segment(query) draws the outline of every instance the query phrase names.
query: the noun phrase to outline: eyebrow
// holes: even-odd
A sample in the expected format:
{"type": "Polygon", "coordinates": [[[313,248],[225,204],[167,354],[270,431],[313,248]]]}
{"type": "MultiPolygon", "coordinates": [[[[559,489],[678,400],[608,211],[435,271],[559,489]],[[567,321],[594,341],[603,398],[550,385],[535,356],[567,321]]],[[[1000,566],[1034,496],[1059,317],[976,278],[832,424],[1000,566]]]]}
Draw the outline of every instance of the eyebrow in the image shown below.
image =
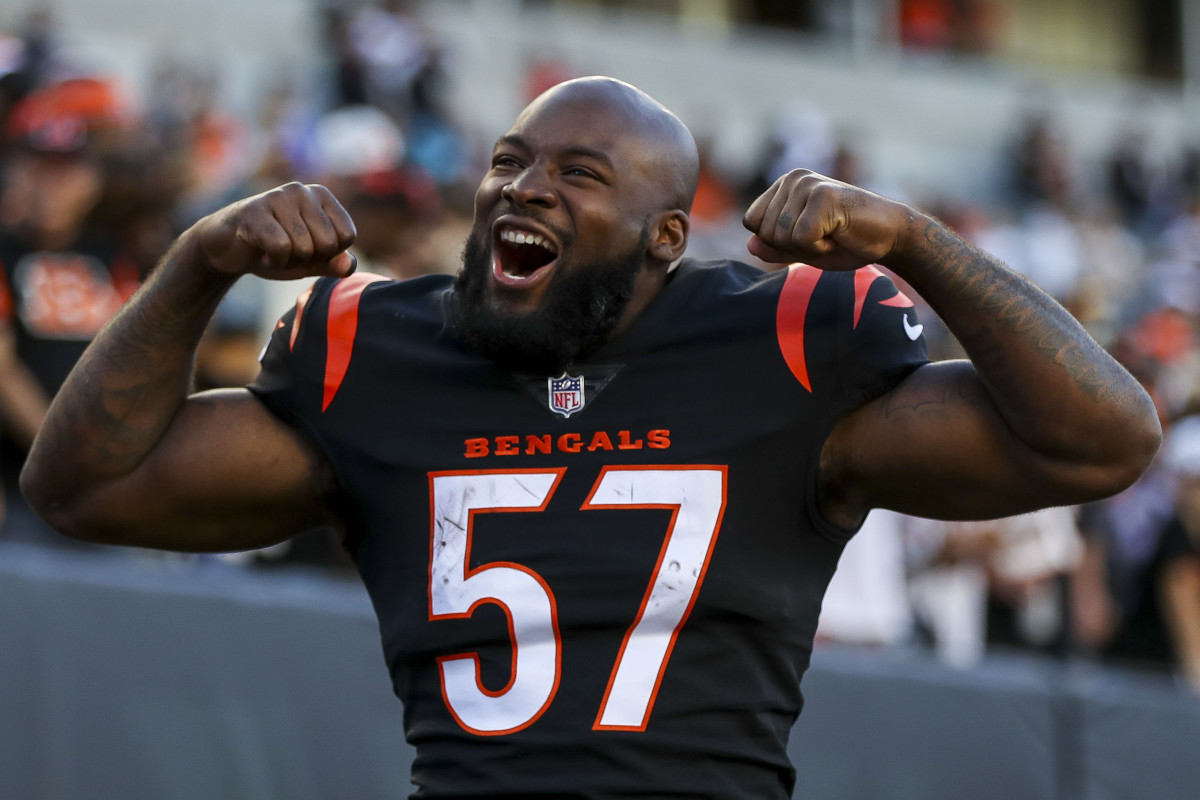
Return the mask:
{"type": "MultiPolygon", "coordinates": [[[[603,151],[581,145],[572,145],[562,149],[561,153],[569,157],[581,157],[593,160],[610,170],[615,170],[614,165],[610,157],[603,151]]],[[[525,139],[515,134],[507,134],[497,140],[494,151],[504,146],[516,147],[527,151],[531,149],[525,139]]]]}

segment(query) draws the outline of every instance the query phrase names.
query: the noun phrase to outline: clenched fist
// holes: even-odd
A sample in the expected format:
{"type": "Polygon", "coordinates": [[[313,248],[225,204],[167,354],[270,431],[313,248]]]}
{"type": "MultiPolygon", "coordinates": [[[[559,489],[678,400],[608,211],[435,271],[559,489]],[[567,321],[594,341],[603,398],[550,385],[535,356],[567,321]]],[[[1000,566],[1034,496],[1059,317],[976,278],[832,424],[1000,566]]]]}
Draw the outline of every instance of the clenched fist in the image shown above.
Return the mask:
{"type": "Polygon", "coordinates": [[[233,276],[250,273],[266,278],[285,280],[317,275],[344,276],[354,272],[356,261],[346,250],[356,239],[356,229],[349,215],[328,189],[320,185],[293,182],[232,204],[202,219],[183,235],[204,264],[216,273],[233,276]]]}
{"type": "Polygon", "coordinates": [[[889,256],[900,252],[906,236],[920,215],[908,206],[854,186],[834,180],[808,170],[798,169],[785,174],[754,202],[743,217],[743,225],[753,233],[747,245],[749,252],[762,260],[773,263],[803,262],[822,269],[851,270],[870,264],[885,262],[889,256]]]}

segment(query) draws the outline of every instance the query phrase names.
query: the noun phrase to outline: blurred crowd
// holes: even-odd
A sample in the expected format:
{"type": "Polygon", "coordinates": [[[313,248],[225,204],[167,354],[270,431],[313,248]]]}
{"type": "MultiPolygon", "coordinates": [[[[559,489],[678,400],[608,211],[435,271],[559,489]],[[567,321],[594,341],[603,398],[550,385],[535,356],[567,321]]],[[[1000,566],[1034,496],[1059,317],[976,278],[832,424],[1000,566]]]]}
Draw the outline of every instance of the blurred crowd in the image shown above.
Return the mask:
{"type": "MultiPolygon", "coordinates": [[[[300,84],[281,84],[267,92],[254,115],[236,114],[223,104],[215,71],[163,57],[142,93],[134,93],[119,80],[81,68],[48,9],[35,9],[12,31],[0,31],[0,365],[0,417],[4,424],[0,471],[5,485],[3,538],[59,542],[25,506],[16,487],[18,472],[50,400],[91,338],[148,275],[176,236],[199,218],[229,202],[292,180],[327,184],[355,219],[358,235],[355,252],[363,269],[398,278],[456,269],[480,162],[463,132],[443,111],[439,48],[403,2],[389,1],[320,12],[330,68],[321,92],[304,91],[300,84]]],[[[219,308],[197,355],[197,389],[244,385],[254,378],[264,335],[281,309],[269,307],[264,282],[251,278],[239,282],[219,308]]],[[[326,537],[313,535],[284,548],[286,559],[341,563],[326,537]]]]}
{"type": "MultiPolygon", "coordinates": [[[[24,507],[15,478],[49,401],[91,337],[151,271],[174,237],[201,216],[239,197],[294,179],[326,183],[350,211],[360,233],[355,249],[364,269],[402,279],[430,272],[454,272],[470,219],[470,199],[488,154],[469,124],[446,112],[442,48],[405,2],[383,0],[321,10],[330,89],[317,99],[294,86],[280,86],[265,97],[253,119],[227,109],[214,75],[165,60],[141,97],[106,76],[80,71],[59,45],[53,15],[38,10],[0,37],[0,414],[5,430],[0,462],[6,504],[0,538],[71,547],[24,507]]],[[[990,648],[1014,647],[1062,658],[1090,657],[1172,673],[1200,693],[1200,132],[1196,147],[1166,156],[1152,153],[1136,121],[1115,140],[1109,157],[1080,175],[1052,113],[1028,118],[1004,154],[994,195],[971,202],[909,197],[1052,293],[1145,384],[1158,405],[1168,441],[1155,465],[1134,487],[1106,502],[985,523],[939,523],[876,511],[849,546],[826,602],[820,640],[878,647],[919,643],[954,665],[970,666],[990,648]]],[[[740,213],[777,175],[800,166],[904,197],[903,187],[874,187],[857,154],[815,106],[798,103],[783,108],[749,174],[728,175],[705,158],[693,216],[692,257],[744,254],[740,213]]],[[[265,307],[265,287],[250,278],[239,283],[219,309],[197,357],[197,388],[243,385],[254,377],[265,330],[279,309],[265,307]]],[[[250,567],[303,563],[345,573],[349,565],[330,535],[316,531],[266,551],[223,557],[250,567]]],[[[522,91],[528,99],[576,71],[563,61],[531,59],[522,91]]],[[[934,357],[955,357],[959,350],[928,309],[921,310],[934,357]]]]}

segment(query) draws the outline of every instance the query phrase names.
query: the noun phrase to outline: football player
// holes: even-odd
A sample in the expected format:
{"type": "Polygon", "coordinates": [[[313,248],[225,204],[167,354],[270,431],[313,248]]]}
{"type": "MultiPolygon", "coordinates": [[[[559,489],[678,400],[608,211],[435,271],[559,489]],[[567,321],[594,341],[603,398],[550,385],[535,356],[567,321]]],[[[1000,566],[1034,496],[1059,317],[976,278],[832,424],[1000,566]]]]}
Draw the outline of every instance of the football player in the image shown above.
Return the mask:
{"type": "Polygon", "coordinates": [[[674,114],[631,85],[599,76],[562,83],[533,101],[499,140],[475,198],[475,219],[460,274],[396,282],[354,272],[352,220],[322,186],[292,184],[240,201],[200,221],[181,236],[149,282],[95,341],[55,400],[22,476],[24,489],[46,519],[67,535],[102,542],[187,550],[259,548],[316,525],[337,527],[379,614],[384,653],[417,755],[412,778],[426,797],[789,797],[795,776],[785,754],[824,590],[843,546],[873,507],[948,519],[992,517],[1100,498],[1131,484],[1155,454],[1161,435],[1147,394],[1063,309],[1029,282],[911,206],[799,169],[781,178],[745,212],[750,254],[789,267],[772,273],[733,261],[684,259],[699,161],[692,136],[674,114]],[[320,277],[281,319],[251,387],[188,396],[193,352],[213,308],[230,285],[246,272],[275,278],[320,277]],[[931,364],[913,302],[876,265],[887,267],[923,297],[961,342],[971,360],[931,364]]]}

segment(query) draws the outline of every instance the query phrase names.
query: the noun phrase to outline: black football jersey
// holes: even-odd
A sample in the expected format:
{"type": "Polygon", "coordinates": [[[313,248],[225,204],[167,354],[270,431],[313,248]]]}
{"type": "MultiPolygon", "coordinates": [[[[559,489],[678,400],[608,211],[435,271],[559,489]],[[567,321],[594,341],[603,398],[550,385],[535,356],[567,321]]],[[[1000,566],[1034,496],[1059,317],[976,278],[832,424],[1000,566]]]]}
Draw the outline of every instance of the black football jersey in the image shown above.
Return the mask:
{"type": "Polygon", "coordinates": [[[876,268],[829,274],[800,264],[772,274],[740,263],[685,261],[629,329],[558,376],[514,375],[463,347],[452,324],[456,298],[445,275],[392,283],[369,275],[320,280],[279,323],[252,389],[274,412],[306,433],[326,455],[342,487],[349,527],[346,543],[372,598],[395,691],[403,702],[407,737],[417,750],[412,776],[420,797],[789,797],[795,780],[785,743],[802,704],[800,680],[809,660],[822,597],[848,534],[821,519],[814,496],[819,451],[832,426],[848,410],[884,392],[927,359],[912,303],[876,268]]]}

